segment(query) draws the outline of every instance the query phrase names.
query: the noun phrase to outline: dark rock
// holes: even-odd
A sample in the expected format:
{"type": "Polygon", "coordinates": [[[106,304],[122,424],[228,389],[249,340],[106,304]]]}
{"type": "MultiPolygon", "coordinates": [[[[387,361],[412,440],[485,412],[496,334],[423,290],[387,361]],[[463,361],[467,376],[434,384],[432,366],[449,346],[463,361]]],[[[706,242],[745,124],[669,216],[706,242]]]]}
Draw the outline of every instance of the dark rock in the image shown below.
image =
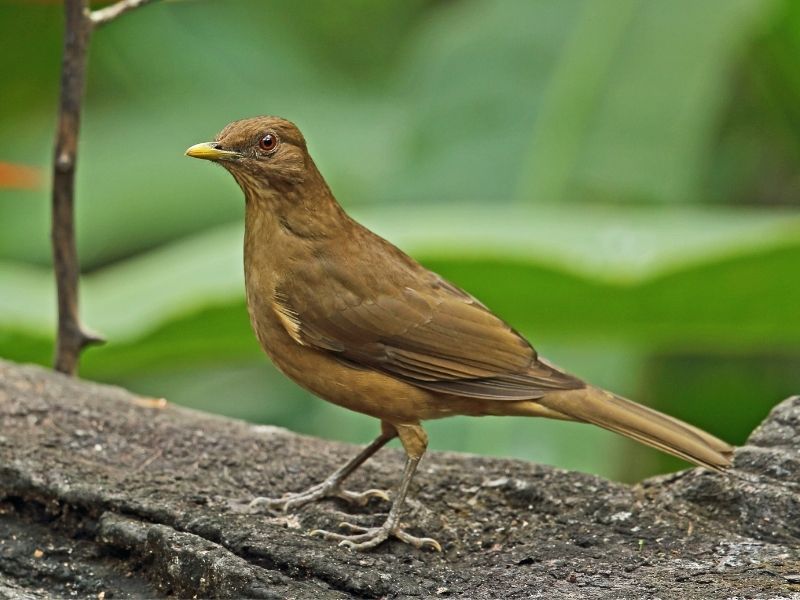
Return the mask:
{"type": "MultiPolygon", "coordinates": [[[[320,481],[356,448],[297,435],[278,428],[255,425],[143,400],[122,389],[74,380],[37,367],[0,364],[0,596],[18,598],[81,597],[85,598],[196,597],[317,598],[363,597],[532,598],[800,598],[800,397],[781,403],[736,454],[735,470],[726,476],[697,469],[655,478],[632,487],[590,476],[524,462],[440,453],[427,456],[415,481],[408,522],[411,531],[437,537],[446,551],[434,555],[391,541],[369,554],[352,553],[306,534],[313,528],[333,528],[345,518],[367,524],[380,522],[387,507],[377,502],[359,510],[328,500],[288,514],[248,516],[241,509],[253,495],[279,495],[320,481]]],[[[402,454],[386,449],[353,476],[350,488],[391,487],[400,475],[402,454]]]]}

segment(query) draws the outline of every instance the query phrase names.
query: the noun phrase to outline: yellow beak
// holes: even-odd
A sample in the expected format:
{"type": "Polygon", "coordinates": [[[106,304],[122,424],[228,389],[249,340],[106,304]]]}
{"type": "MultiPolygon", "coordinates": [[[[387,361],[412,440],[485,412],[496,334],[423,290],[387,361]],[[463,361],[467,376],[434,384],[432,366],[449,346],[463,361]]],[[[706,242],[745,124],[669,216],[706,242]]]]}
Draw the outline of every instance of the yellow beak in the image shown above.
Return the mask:
{"type": "Polygon", "coordinates": [[[207,142],[194,145],[187,149],[185,153],[188,156],[201,159],[216,161],[216,160],[235,159],[243,157],[240,153],[221,149],[220,144],[216,142],[207,142]]]}

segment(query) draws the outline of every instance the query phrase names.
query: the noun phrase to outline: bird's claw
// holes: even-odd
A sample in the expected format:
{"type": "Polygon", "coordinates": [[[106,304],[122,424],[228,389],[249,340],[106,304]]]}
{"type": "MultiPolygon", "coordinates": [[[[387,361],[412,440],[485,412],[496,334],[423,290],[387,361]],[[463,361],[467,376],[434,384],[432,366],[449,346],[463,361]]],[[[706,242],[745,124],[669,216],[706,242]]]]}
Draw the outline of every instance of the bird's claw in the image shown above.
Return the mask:
{"type": "Polygon", "coordinates": [[[435,539],[427,537],[417,537],[407,533],[398,526],[392,527],[385,524],[381,526],[368,528],[342,521],[338,526],[349,531],[351,535],[335,533],[323,530],[315,530],[310,532],[310,536],[319,536],[326,540],[338,542],[340,546],[350,550],[363,551],[375,548],[390,537],[394,537],[403,542],[420,549],[430,549],[442,553],[442,547],[435,539]]]}
{"type": "Polygon", "coordinates": [[[265,497],[256,497],[247,504],[246,511],[253,514],[261,512],[263,510],[285,510],[285,506],[281,504],[282,499],[278,499],[265,497]]]}
{"type": "Polygon", "coordinates": [[[378,489],[370,489],[363,492],[353,492],[338,488],[331,494],[350,503],[356,504],[360,506],[366,506],[372,498],[377,498],[384,501],[389,501],[390,499],[389,495],[386,491],[378,489]]]}
{"type": "Polygon", "coordinates": [[[318,498],[311,487],[311,489],[295,494],[285,494],[280,498],[258,497],[254,498],[247,506],[248,512],[254,513],[258,513],[264,510],[275,510],[286,511],[294,507],[301,506],[318,498]]]}
{"type": "Polygon", "coordinates": [[[362,534],[367,532],[371,529],[369,528],[348,522],[342,522],[338,525],[340,529],[344,529],[348,530],[351,534],[362,534]]]}
{"type": "Polygon", "coordinates": [[[440,544],[436,539],[428,537],[419,537],[413,536],[401,529],[398,529],[393,532],[393,535],[403,542],[414,546],[419,549],[423,549],[427,548],[440,553],[442,552],[442,548],[440,544]]]}
{"type": "Polygon", "coordinates": [[[326,481],[315,485],[302,492],[285,494],[280,498],[256,497],[248,505],[248,512],[257,513],[263,510],[280,510],[284,511],[302,506],[308,503],[328,497],[335,497],[364,507],[373,498],[389,501],[389,496],[387,492],[377,489],[370,489],[363,492],[352,492],[341,488],[339,484],[326,481]]]}

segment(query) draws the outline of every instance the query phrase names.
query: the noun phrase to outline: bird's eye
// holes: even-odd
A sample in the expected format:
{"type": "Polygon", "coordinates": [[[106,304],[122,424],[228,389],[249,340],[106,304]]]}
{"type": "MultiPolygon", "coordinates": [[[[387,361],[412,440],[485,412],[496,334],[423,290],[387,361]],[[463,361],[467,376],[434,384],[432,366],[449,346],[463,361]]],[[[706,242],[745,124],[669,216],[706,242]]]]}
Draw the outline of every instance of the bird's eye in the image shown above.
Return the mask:
{"type": "Polygon", "coordinates": [[[278,143],[278,139],[276,135],[272,133],[268,133],[261,138],[259,142],[259,148],[263,151],[271,154],[277,149],[278,143]]]}

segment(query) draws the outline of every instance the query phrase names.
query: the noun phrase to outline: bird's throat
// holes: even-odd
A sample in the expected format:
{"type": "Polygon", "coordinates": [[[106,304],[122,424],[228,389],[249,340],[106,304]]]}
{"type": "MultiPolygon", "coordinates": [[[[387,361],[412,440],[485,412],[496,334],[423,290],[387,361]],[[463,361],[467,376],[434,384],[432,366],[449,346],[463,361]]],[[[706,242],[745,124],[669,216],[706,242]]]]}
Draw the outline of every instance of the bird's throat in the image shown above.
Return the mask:
{"type": "Polygon", "coordinates": [[[248,186],[242,185],[246,200],[246,229],[253,229],[253,235],[283,238],[287,236],[301,240],[324,240],[340,234],[343,228],[347,227],[350,220],[333,196],[329,188],[322,179],[310,178],[300,183],[286,186],[276,185],[248,186]]]}

